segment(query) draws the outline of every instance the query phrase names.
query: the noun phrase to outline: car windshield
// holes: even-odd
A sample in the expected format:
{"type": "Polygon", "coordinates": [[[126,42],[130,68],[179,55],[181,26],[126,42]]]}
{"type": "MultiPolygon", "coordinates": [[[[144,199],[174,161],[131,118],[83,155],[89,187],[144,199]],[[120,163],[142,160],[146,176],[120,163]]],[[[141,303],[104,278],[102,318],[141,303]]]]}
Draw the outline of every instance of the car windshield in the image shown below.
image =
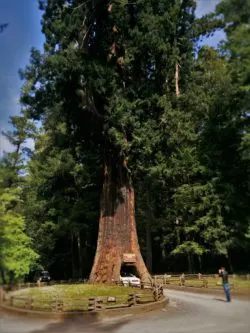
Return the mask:
{"type": "Polygon", "coordinates": [[[121,275],[121,277],[136,277],[134,275],[130,273],[122,272],[121,275]]]}
{"type": "Polygon", "coordinates": [[[43,272],[42,275],[46,277],[49,277],[49,272],[43,272]]]}

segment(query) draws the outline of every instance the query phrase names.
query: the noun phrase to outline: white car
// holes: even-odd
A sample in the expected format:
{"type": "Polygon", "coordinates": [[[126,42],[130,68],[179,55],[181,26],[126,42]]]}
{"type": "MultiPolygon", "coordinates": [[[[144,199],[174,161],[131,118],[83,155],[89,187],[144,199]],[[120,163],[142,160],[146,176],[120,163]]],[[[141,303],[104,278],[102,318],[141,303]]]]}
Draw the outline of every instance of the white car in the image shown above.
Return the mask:
{"type": "Polygon", "coordinates": [[[137,277],[134,275],[130,273],[121,273],[120,280],[123,284],[125,286],[131,286],[140,287],[141,285],[141,280],[137,277]]]}

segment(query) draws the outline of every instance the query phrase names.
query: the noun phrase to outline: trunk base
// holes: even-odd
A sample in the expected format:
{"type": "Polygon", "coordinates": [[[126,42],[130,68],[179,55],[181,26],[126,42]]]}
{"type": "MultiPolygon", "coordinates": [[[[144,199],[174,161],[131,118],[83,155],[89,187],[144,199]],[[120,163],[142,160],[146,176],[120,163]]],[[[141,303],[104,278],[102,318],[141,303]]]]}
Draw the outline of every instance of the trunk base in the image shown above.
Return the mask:
{"type": "Polygon", "coordinates": [[[142,280],[146,282],[151,281],[151,277],[141,255],[138,241],[135,221],[134,206],[134,190],[128,182],[118,184],[112,181],[110,170],[106,167],[105,178],[103,189],[101,204],[101,214],[99,224],[99,231],[97,249],[93,266],[90,277],[90,283],[111,283],[115,281],[120,281],[120,274],[122,266],[132,266],[142,280]]]}

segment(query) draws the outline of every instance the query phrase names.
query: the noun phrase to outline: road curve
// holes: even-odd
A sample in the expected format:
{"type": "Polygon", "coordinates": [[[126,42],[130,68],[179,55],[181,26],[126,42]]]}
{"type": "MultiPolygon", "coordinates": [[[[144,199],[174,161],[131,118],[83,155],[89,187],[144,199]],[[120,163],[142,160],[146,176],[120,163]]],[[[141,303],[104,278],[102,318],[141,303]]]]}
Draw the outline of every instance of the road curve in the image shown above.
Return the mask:
{"type": "Polygon", "coordinates": [[[138,316],[125,316],[122,318],[109,318],[93,322],[86,323],[80,316],[78,319],[68,319],[63,322],[23,318],[24,317],[14,317],[0,312],[0,333],[106,333],[198,333],[250,333],[250,301],[244,301],[235,299],[230,303],[225,302],[223,297],[178,291],[170,290],[166,290],[165,293],[170,299],[169,306],[163,310],[138,316]]]}

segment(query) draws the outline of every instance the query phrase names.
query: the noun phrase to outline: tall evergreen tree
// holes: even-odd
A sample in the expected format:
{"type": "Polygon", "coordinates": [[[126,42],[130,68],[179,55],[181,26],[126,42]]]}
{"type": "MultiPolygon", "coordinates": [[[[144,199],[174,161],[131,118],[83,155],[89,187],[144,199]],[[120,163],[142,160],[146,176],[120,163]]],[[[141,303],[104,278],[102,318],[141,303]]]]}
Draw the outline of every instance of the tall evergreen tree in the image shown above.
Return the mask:
{"type": "Polygon", "coordinates": [[[92,276],[92,281],[107,281],[118,277],[123,253],[134,253],[137,261],[137,269],[140,275],[146,278],[147,272],[139,253],[134,226],[134,191],[131,179],[138,173],[145,175],[154,166],[161,115],[166,107],[176,99],[176,88],[185,90],[192,60],[192,40],[195,3],[191,0],[179,1],[117,2],[107,3],[99,1],[88,2],[80,1],[41,1],[41,7],[44,11],[43,25],[46,41],[44,55],[33,49],[31,63],[24,74],[27,88],[22,100],[28,107],[30,118],[42,118],[45,128],[50,128],[50,122],[59,115],[65,118],[68,133],[74,138],[74,143],[79,142],[85,155],[93,146],[96,153],[104,163],[104,184],[101,208],[99,246],[109,251],[101,256],[98,250],[92,276]],[[127,235],[127,239],[115,245],[115,234],[122,231],[127,235]],[[104,237],[101,232],[107,228],[108,235],[104,237]],[[148,160],[148,167],[143,165],[142,160],[148,160]],[[117,262],[117,251],[120,257],[117,262]]]}

